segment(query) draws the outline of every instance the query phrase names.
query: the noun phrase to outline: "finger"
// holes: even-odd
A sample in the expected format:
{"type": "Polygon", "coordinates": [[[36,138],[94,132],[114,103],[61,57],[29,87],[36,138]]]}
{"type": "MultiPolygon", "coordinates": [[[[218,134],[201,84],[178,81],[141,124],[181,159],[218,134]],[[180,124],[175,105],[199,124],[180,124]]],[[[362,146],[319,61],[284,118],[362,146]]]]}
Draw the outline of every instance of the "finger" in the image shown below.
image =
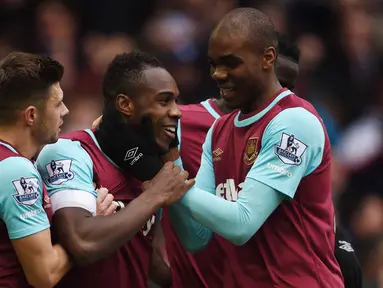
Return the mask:
{"type": "Polygon", "coordinates": [[[105,207],[105,208],[110,206],[114,199],[114,196],[111,194],[107,194],[107,196],[105,198],[101,203],[101,205],[105,207]]]}
{"type": "Polygon", "coordinates": [[[191,187],[193,187],[195,183],[195,179],[190,179],[185,181],[185,185],[188,191],[191,187]]]}
{"type": "Polygon", "coordinates": [[[116,202],[114,201],[113,201],[106,210],[104,214],[105,216],[113,214],[116,210],[118,206],[116,202]]]}
{"type": "Polygon", "coordinates": [[[92,124],[92,129],[94,129],[98,128],[99,125],[102,119],[102,116],[101,116],[95,120],[92,124]]]}
{"type": "Polygon", "coordinates": [[[167,161],[163,167],[164,170],[173,169],[174,165],[175,164],[171,161],[168,162],[167,161]]]}
{"type": "Polygon", "coordinates": [[[94,188],[97,189],[97,184],[95,183],[93,183],[94,188]]]}
{"type": "Polygon", "coordinates": [[[97,189],[97,199],[100,203],[104,201],[104,200],[108,194],[108,190],[107,189],[102,187],[102,188],[97,189]]]}
{"type": "Polygon", "coordinates": [[[182,170],[181,167],[177,166],[174,166],[173,169],[173,173],[177,175],[180,174],[182,170]]]}
{"type": "Polygon", "coordinates": [[[189,176],[189,172],[184,170],[185,171],[183,171],[180,173],[181,177],[185,180],[187,180],[189,176]]]}

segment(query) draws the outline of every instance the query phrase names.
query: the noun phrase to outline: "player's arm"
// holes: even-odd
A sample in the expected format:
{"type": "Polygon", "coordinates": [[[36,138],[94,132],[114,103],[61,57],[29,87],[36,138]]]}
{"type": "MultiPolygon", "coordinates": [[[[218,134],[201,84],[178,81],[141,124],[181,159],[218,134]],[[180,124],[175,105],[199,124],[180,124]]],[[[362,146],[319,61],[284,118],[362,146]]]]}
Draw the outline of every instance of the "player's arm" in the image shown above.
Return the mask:
{"type": "Polygon", "coordinates": [[[243,185],[243,189],[236,202],[227,201],[199,188],[197,179],[195,186],[185,194],[181,201],[195,220],[237,245],[243,245],[253,236],[283,200],[292,199],[302,178],[316,169],[322,161],[325,139],[325,135],[320,121],[313,115],[302,108],[294,108],[283,111],[272,120],[265,130],[259,155],[248,173],[243,185]],[[280,144],[283,133],[290,135],[294,135],[305,149],[300,156],[302,161],[297,165],[291,165],[284,157],[279,158],[275,149],[280,144]]]}
{"type": "MultiPolygon", "coordinates": [[[[180,242],[187,251],[194,252],[202,249],[208,244],[212,236],[212,231],[199,223],[190,217],[190,214],[186,207],[182,203],[186,202],[182,198],[181,201],[169,207],[169,215],[174,229],[180,242]]],[[[208,132],[203,147],[203,152],[201,158],[201,164],[196,177],[196,183],[193,189],[204,191],[203,197],[204,197],[206,192],[212,197],[215,193],[215,177],[213,167],[211,146],[212,140],[212,132],[214,125],[213,125],[208,132]]],[[[180,158],[175,161],[175,165],[182,167],[182,160],[180,158]]],[[[205,202],[204,198],[200,200],[205,202]]],[[[190,191],[183,196],[185,197],[190,191]]]]}
{"type": "MultiPolygon", "coordinates": [[[[54,227],[60,243],[65,247],[77,264],[81,265],[90,263],[108,255],[130,240],[159,208],[162,204],[162,200],[150,193],[150,189],[157,189],[153,186],[132,201],[123,209],[117,213],[106,216],[96,216],[96,193],[93,186],[93,164],[91,159],[79,143],[68,140],[60,139],[56,144],[48,145],[41,152],[37,160],[38,168],[46,183],[52,201],[54,227]],[[70,162],[70,173],[66,180],[56,176],[51,177],[50,166],[52,160],[67,164],[70,162]]],[[[64,172],[68,172],[68,168],[64,168],[64,172]]]]}
{"type": "MultiPolygon", "coordinates": [[[[152,244],[153,248],[152,256],[151,260],[151,264],[149,268],[149,278],[160,287],[171,287],[172,281],[172,277],[170,267],[167,261],[166,246],[165,240],[160,222],[161,221],[157,221],[154,228],[154,236],[152,244]]],[[[162,217],[158,216],[157,218],[158,220],[162,217]]]]}
{"type": "Polygon", "coordinates": [[[54,287],[70,268],[71,265],[67,254],[61,245],[52,245],[51,240],[50,225],[46,214],[43,208],[43,195],[42,182],[40,176],[31,162],[26,159],[19,157],[13,157],[3,160],[0,164],[0,169],[1,173],[0,184],[2,191],[0,195],[0,201],[1,205],[0,212],[1,218],[6,224],[9,236],[29,284],[34,287],[54,287]],[[24,194],[24,189],[20,183],[20,179],[24,179],[29,193],[24,194]]]}

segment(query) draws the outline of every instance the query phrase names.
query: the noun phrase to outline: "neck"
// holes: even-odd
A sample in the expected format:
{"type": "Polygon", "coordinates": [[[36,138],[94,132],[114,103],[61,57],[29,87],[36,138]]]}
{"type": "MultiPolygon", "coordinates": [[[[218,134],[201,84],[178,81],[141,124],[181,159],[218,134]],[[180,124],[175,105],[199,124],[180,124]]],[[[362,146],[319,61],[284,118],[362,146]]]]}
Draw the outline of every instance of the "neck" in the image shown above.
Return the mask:
{"type": "Polygon", "coordinates": [[[15,125],[13,126],[9,126],[5,127],[5,126],[0,127],[0,139],[3,140],[13,146],[17,151],[19,153],[23,156],[29,159],[33,158],[41,147],[33,138],[30,133],[29,129],[24,129],[15,125]]]}
{"type": "Polygon", "coordinates": [[[234,110],[232,109],[231,109],[225,105],[225,100],[224,102],[223,98],[218,98],[220,99],[214,99],[215,103],[219,110],[225,114],[231,113],[234,110]]]}
{"type": "Polygon", "coordinates": [[[258,97],[248,105],[246,105],[246,107],[240,109],[242,114],[245,114],[250,113],[256,110],[263,105],[269,101],[277,92],[283,88],[276,77],[273,77],[270,85],[268,85],[260,95],[260,97],[258,97]]]}

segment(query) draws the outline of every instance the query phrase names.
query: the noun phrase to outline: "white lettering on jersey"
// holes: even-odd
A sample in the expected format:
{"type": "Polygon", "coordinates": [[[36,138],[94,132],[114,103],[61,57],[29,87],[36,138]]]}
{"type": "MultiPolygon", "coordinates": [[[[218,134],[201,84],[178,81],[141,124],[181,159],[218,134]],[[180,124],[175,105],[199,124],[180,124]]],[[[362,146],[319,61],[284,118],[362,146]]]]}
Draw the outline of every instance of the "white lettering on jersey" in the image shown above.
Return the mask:
{"type": "Polygon", "coordinates": [[[271,169],[277,172],[290,178],[291,177],[294,175],[289,171],[285,169],[284,168],[274,164],[270,163],[268,163],[267,166],[267,168],[271,169]]]}
{"type": "Polygon", "coordinates": [[[236,187],[234,179],[227,179],[225,183],[218,184],[216,188],[216,196],[223,198],[227,200],[235,202],[238,198],[238,194],[242,191],[243,186],[243,182],[238,185],[238,188],[236,187]]]}
{"type": "Polygon", "coordinates": [[[142,228],[143,235],[146,236],[148,235],[154,223],[155,223],[155,219],[156,219],[155,215],[152,215],[152,216],[142,228]]]}
{"type": "Polygon", "coordinates": [[[346,241],[340,241],[342,240],[338,241],[340,243],[338,244],[342,244],[339,247],[339,249],[342,249],[348,252],[354,252],[354,250],[351,244],[352,243],[350,243],[346,241]]]}

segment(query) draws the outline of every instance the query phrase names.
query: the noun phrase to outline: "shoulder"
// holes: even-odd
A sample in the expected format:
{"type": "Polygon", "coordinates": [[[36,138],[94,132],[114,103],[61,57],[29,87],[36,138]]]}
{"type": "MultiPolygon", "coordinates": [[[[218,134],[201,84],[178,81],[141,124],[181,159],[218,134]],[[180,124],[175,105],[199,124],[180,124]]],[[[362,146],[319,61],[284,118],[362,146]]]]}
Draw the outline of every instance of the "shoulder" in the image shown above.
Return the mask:
{"type": "Polygon", "coordinates": [[[89,161],[89,155],[81,145],[80,142],[69,139],[60,139],[55,143],[46,145],[41,151],[37,159],[37,163],[45,159],[57,158],[58,157],[71,158],[75,158],[79,160],[89,161]]]}
{"type": "Polygon", "coordinates": [[[270,122],[266,128],[265,132],[270,134],[281,133],[285,133],[290,131],[290,133],[298,133],[300,137],[304,139],[309,142],[314,142],[320,139],[324,141],[325,135],[324,129],[320,118],[316,115],[310,111],[302,107],[295,107],[283,110],[274,117],[270,122]]]}
{"type": "Polygon", "coordinates": [[[12,156],[14,157],[9,157],[1,161],[0,162],[0,172],[1,176],[0,178],[0,182],[7,181],[7,180],[19,177],[28,177],[26,176],[38,177],[39,175],[35,167],[32,162],[28,159],[20,156],[12,156]]]}

